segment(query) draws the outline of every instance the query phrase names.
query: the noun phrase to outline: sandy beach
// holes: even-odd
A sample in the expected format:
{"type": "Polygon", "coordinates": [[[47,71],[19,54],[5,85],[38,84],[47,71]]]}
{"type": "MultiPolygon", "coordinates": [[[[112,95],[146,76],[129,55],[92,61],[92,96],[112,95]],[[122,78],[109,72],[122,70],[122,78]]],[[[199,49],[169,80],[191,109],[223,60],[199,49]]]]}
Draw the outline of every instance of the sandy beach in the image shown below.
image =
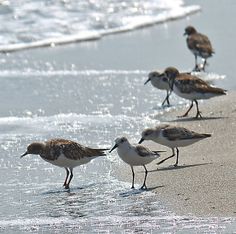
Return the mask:
{"type": "MultiPolygon", "coordinates": [[[[216,98],[200,103],[200,109],[203,115],[203,119],[195,120],[191,117],[195,115],[195,110],[190,111],[190,117],[181,119],[175,117],[184,113],[183,110],[172,111],[167,118],[167,123],[188,128],[198,132],[211,133],[213,137],[184,148],[180,148],[179,167],[170,166],[175,163],[175,158],[167,161],[157,167],[155,161],[148,166],[150,173],[148,177],[148,187],[156,193],[158,199],[166,204],[179,215],[183,215],[190,214],[198,216],[208,216],[229,217],[236,216],[236,201],[235,197],[236,191],[236,177],[235,170],[236,166],[235,147],[236,115],[236,105],[235,101],[236,95],[234,91],[225,96],[216,98]]],[[[151,142],[147,142],[143,144],[154,150],[168,150],[161,158],[161,159],[166,157],[171,154],[171,150],[157,144],[151,142]]],[[[130,181],[131,177],[129,166],[120,165],[125,173],[121,176],[123,180],[130,181]]],[[[142,183],[143,173],[139,173],[142,169],[135,169],[138,171],[137,175],[137,183],[142,183]]]]}

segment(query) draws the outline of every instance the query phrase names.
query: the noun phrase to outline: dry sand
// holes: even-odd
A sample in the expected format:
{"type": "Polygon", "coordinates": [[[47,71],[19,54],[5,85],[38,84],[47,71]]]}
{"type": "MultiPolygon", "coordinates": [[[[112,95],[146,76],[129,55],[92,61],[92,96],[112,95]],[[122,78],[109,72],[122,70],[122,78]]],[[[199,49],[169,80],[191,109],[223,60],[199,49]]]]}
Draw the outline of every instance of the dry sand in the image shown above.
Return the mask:
{"type": "MultiPolygon", "coordinates": [[[[171,111],[167,117],[170,124],[186,127],[195,131],[205,133],[212,133],[212,137],[208,138],[188,147],[180,148],[179,166],[175,168],[172,166],[175,162],[175,158],[169,160],[158,166],[158,170],[155,162],[158,162],[158,158],[154,163],[148,165],[149,173],[147,181],[147,186],[157,194],[157,198],[164,202],[170,208],[180,215],[185,215],[190,214],[198,216],[215,216],[222,217],[231,216],[236,216],[236,143],[236,92],[230,92],[228,95],[211,99],[200,103],[200,109],[204,118],[199,120],[195,120],[191,118],[178,119],[176,116],[183,114],[184,110],[171,111]]],[[[121,175],[119,167],[116,174],[120,179],[131,182],[131,174],[129,166],[122,163],[120,165],[125,174],[121,175]]],[[[161,158],[171,155],[171,149],[149,141],[143,144],[152,149],[168,150],[161,158]]],[[[143,175],[141,168],[136,168],[137,174],[137,178],[136,183],[142,183],[143,175]]],[[[195,116],[195,109],[190,111],[190,116],[195,116]]]]}

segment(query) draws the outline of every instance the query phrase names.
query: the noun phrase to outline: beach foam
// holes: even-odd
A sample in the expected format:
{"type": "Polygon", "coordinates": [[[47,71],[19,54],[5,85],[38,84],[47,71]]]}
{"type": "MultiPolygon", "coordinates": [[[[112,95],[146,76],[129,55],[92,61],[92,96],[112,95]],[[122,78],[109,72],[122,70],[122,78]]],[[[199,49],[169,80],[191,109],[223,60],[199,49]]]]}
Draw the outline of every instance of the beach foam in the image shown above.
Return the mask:
{"type": "Polygon", "coordinates": [[[114,1],[109,0],[98,3],[94,1],[60,1],[56,2],[44,1],[33,1],[25,0],[23,5],[16,1],[12,1],[2,5],[0,19],[4,24],[0,26],[1,33],[0,40],[0,52],[11,52],[19,50],[48,46],[52,46],[69,43],[99,39],[107,35],[125,32],[152,25],[178,19],[194,13],[200,11],[200,5],[185,6],[182,0],[177,1],[173,0],[153,0],[140,2],[136,0],[114,1]]]}

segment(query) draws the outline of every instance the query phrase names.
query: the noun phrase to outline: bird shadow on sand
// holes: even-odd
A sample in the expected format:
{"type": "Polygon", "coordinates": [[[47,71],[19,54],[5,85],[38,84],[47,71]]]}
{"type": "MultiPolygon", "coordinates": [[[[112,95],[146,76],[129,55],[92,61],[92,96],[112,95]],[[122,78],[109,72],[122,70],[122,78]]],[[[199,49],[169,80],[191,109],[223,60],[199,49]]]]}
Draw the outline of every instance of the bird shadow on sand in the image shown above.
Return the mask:
{"type": "Polygon", "coordinates": [[[202,166],[209,165],[213,163],[201,163],[199,164],[191,164],[187,165],[173,166],[172,165],[168,167],[158,168],[156,170],[148,171],[151,172],[165,171],[174,170],[179,170],[187,168],[202,166]]]}
{"type": "Polygon", "coordinates": [[[210,120],[214,120],[225,119],[229,117],[227,117],[213,116],[211,117],[204,117],[200,118],[192,117],[178,117],[175,119],[167,121],[168,122],[183,122],[198,121],[210,120]]]}
{"type": "Polygon", "coordinates": [[[63,187],[59,189],[52,190],[46,191],[41,193],[41,195],[59,194],[65,193],[72,194],[84,189],[89,188],[95,185],[96,184],[91,184],[81,187],[82,186],[77,187],[73,187],[68,189],[63,188],[63,187]]]}
{"type": "Polygon", "coordinates": [[[119,193],[119,196],[126,198],[125,197],[135,196],[143,193],[152,191],[156,189],[164,187],[163,185],[159,186],[150,187],[146,189],[142,189],[138,188],[136,189],[132,189],[128,191],[119,193]]]}

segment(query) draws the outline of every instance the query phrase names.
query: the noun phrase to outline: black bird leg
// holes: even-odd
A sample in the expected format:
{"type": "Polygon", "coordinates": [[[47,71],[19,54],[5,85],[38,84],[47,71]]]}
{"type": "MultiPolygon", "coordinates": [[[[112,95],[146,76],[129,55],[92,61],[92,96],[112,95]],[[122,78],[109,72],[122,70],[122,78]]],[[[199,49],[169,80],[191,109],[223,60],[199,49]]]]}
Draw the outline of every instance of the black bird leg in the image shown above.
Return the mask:
{"type": "Polygon", "coordinates": [[[192,109],[193,105],[193,101],[192,100],[190,107],[189,108],[184,115],[180,116],[177,117],[184,117],[188,116],[189,111],[192,109]]]}
{"type": "Polygon", "coordinates": [[[66,176],[63,186],[65,187],[67,183],[68,175],[69,177],[69,172],[68,168],[65,168],[66,172],[66,176]]]}
{"type": "Polygon", "coordinates": [[[132,184],[131,189],[134,189],[134,180],[135,174],[132,166],[131,165],[132,175],[132,184]]]}
{"type": "Polygon", "coordinates": [[[179,154],[179,149],[176,147],[177,156],[176,161],[177,162],[173,165],[176,167],[178,166],[178,162],[179,154]]]}
{"type": "Polygon", "coordinates": [[[172,151],[172,155],[164,159],[157,163],[157,165],[163,164],[162,163],[170,158],[174,157],[175,156],[175,152],[173,147],[172,151]]]}
{"type": "Polygon", "coordinates": [[[195,66],[193,70],[194,71],[199,71],[199,67],[197,63],[197,56],[198,55],[194,54],[195,58],[195,66]]]}
{"type": "Polygon", "coordinates": [[[146,167],[144,164],[143,166],[145,170],[145,175],[143,184],[141,188],[141,189],[146,190],[147,188],[146,184],[146,180],[148,172],[146,167]]]}
{"type": "Polygon", "coordinates": [[[169,98],[170,94],[168,90],[167,89],[167,94],[163,102],[162,101],[162,105],[163,107],[166,101],[168,106],[170,105],[169,98]]]}
{"type": "Polygon", "coordinates": [[[197,100],[194,100],[194,101],[196,105],[197,110],[197,114],[196,114],[195,118],[199,118],[198,117],[202,118],[201,112],[199,110],[198,104],[197,100]]]}
{"type": "Polygon", "coordinates": [[[69,168],[70,172],[70,177],[68,183],[66,184],[65,189],[69,189],[69,185],[73,177],[73,168],[69,168]]]}

